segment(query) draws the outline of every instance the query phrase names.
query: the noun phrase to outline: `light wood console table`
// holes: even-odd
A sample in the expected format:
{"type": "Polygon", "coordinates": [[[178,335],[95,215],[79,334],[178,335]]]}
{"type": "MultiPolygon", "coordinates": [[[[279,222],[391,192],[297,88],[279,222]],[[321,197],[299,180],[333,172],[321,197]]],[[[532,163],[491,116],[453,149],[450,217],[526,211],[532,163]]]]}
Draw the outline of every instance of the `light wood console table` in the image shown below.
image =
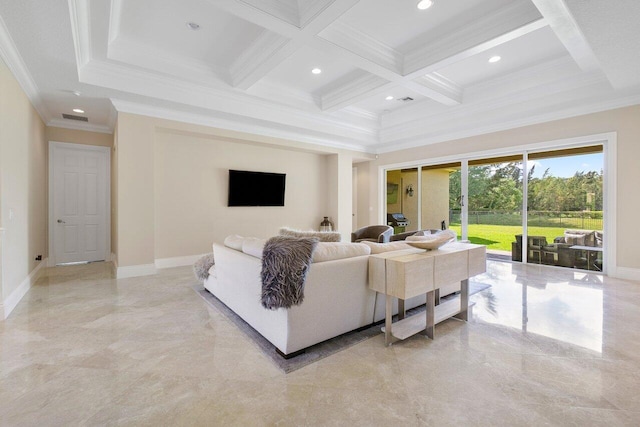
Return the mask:
{"type": "Polygon", "coordinates": [[[429,338],[434,339],[434,325],[453,316],[467,321],[468,301],[468,279],[486,271],[486,247],[481,245],[453,242],[447,244],[436,250],[419,252],[411,251],[388,252],[371,256],[369,262],[369,288],[386,295],[385,340],[386,345],[390,345],[393,341],[405,339],[423,330],[429,338]],[[426,315],[415,315],[404,319],[404,300],[420,295],[426,293],[426,315]],[[460,295],[435,306],[436,293],[441,286],[458,282],[462,283],[460,295]],[[397,298],[399,303],[398,315],[400,320],[392,324],[393,297],[397,298]]]}

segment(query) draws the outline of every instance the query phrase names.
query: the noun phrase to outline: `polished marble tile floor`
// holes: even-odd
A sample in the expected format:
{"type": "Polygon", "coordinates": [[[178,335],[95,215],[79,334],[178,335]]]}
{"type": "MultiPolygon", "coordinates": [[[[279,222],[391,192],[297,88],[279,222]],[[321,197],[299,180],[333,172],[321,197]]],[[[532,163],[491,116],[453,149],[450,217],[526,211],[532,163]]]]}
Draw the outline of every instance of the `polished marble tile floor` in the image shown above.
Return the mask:
{"type": "Polygon", "coordinates": [[[192,289],[194,282],[190,268],[166,269],[155,276],[115,280],[109,262],[48,269],[6,321],[0,323],[0,426],[37,425],[293,425],[346,425],[350,426],[405,425],[484,425],[488,426],[547,425],[640,425],[640,284],[567,270],[489,261],[487,273],[477,278],[493,287],[471,298],[475,305],[468,324],[452,319],[437,325],[433,342],[420,335],[386,348],[380,335],[285,376],[233,324],[206,304],[192,289]]]}

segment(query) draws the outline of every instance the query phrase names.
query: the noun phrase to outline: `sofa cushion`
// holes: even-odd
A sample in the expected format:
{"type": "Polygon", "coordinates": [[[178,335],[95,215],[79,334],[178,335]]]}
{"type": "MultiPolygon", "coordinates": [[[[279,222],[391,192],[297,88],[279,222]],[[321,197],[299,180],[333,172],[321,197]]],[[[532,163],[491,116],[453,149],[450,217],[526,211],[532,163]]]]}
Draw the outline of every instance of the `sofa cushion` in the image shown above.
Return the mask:
{"type": "Polygon", "coordinates": [[[292,229],[288,227],[282,227],[279,231],[279,235],[283,236],[287,236],[303,238],[317,238],[321,242],[341,242],[341,234],[338,232],[334,232],[304,231],[292,229]]]}
{"type": "Polygon", "coordinates": [[[565,240],[565,243],[573,245],[579,245],[584,246],[585,244],[585,234],[574,234],[566,232],[565,232],[564,236],[565,240]]]}
{"type": "Polygon", "coordinates": [[[248,237],[243,239],[242,246],[242,252],[249,255],[253,256],[257,258],[262,258],[263,250],[264,246],[266,242],[266,239],[252,237],[248,237]]]}
{"type": "Polygon", "coordinates": [[[226,237],[224,241],[224,245],[232,249],[234,249],[238,251],[242,251],[242,246],[244,239],[242,236],[236,235],[231,235],[226,237]]]}
{"type": "Polygon", "coordinates": [[[377,254],[386,252],[399,250],[412,249],[412,247],[403,241],[399,241],[384,243],[380,243],[364,241],[362,243],[369,247],[372,254],[377,254]]]}
{"type": "Polygon", "coordinates": [[[371,253],[371,249],[366,244],[345,242],[319,242],[313,253],[313,262],[317,263],[347,258],[369,255],[371,253]]]}

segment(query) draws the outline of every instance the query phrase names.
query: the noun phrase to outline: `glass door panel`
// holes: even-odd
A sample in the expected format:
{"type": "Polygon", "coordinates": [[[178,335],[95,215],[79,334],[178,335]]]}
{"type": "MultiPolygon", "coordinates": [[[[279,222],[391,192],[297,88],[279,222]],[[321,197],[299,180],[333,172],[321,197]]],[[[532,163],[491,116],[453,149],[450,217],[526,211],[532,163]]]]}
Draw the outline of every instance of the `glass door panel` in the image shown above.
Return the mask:
{"type": "Polygon", "coordinates": [[[449,228],[456,232],[459,241],[461,236],[461,162],[421,167],[421,229],[438,229],[449,228]]]}
{"type": "Polygon", "coordinates": [[[468,239],[473,243],[487,245],[487,258],[517,261],[522,261],[522,215],[523,187],[522,172],[523,166],[522,155],[517,155],[469,161],[468,174],[468,239]]]}
{"type": "Polygon", "coordinates": [[[410,168],[412,169],[391,170],[387,172],[387,185],[386,212],[387,224],[394,227],[394,234],[397,234],[410,231],[417,231],[419,226],[419,213],[418,168],[410,168]],[[404,221],[398,221],[398,218],[404,218],[404,221]]]}
{"type": "Polygon", "coordinates": [[[528,154],[528,205],[527,226],[530,239],[535,236],[540,240],[533,245],[538,248],[535,256],[529,256],[529,262],[579,269],[601,271],[603,255],[603,166],[604,158],[602,145],[528,154]]]}

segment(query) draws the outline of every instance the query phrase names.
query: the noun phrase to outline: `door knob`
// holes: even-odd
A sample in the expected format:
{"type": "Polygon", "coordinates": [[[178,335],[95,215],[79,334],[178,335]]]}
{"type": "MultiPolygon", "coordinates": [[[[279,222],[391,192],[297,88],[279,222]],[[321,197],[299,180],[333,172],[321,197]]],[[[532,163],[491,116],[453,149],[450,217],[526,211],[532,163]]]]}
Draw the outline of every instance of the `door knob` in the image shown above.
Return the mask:
{"type": "Polygon", "coordinates": [[[66,222],[60,219],[58,219],[57,222],[62,224],[66,223],[66,222]]]}

